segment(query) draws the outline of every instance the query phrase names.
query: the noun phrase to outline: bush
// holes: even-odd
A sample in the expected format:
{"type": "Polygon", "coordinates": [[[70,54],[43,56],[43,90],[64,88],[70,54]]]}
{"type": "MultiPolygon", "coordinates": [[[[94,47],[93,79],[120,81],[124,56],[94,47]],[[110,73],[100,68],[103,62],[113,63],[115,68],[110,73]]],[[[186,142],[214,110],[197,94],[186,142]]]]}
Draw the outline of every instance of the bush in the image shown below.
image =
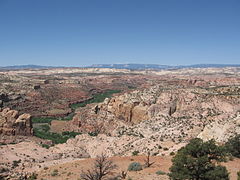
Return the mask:
{"type": "Polygon", "coordinates": [[[51,176],[57,176],[58,174],[58,170],[56,169],[55,168],[51,174],[51,176]]]}
{"type": "Polygon", "coordinates": [[[205,178],[205,179],[214,180],[228,180],[229,178],[229,174],[226,168],[227,167],[222,166],[218,165],[220,166],[217,166],[211,170],[206,173],[205,178]]]}
{"type": "Polygon", "coordinates": [[[165,175],[166,173],[160,170],[155,173],[158,175],[165,175]]]}
{"type": "Polygon", "coordinates": [[[196,179],[201,180],[228,180],[229,176],[226,168],[222,166],[216,166],[216,163],[226,160],[225,159],[226,154],[223,147],[216,145],[214,140],[212,140],[205,142],[198,138],[196,138],[191,140],[189,144],[179,150],[176,155],[172,160],[173,163],[170,169],[170,178],[174,180],[196,179]]]}
{"type": "Polygon", "coordinates": [[[26,179],[29,180],[33,180],[37,179],[38,174],[34,173],[33,173],[26,179]]]}
{"type": "Polygon", "coordinates": [[[20,162],[21,164],[21,159],[17,160],[14,160],[13,162],[13,166],[14,168],[18,166],[19,164],[20,162]]]}
{"type": "Polygon", "coordinates": [[[142,170],[142,165],[141,164],[137,162],[135,162],[131,163],[128,167],[128,171],[138,171],[142,170]]]}
{"type": "Polygon", "coordinates": [[[50,148],[50,145],[45,144],[41,144],[42,147],[48,149],[50,148]]]}
{"type": "Polygon", "coordinates": [[[132,154],[133,156],[137,156],[139,153],[139,151],[133,151],[132,154]]]}
{"type": "Polygon", "coordinates": [[[98,133],[96,132],[88,132],[88,135],[91,136],[98,136],[98,133]]]}
{"type": "Polygon", "coordinates": [[[237,176],[238,179],[236,180],[240,180],[240,171],[238,171],[237,174],[238,178],[237,176]]]}
{"type": "Polygon", "coordinates": [[[228,152],[232,154],[232,156],[239,158],[240,158],[240,134],[238,135],[237,135],[234,137],[228,140],[228,141],[225,145],[225,147],[227,151],[228,152]]]}

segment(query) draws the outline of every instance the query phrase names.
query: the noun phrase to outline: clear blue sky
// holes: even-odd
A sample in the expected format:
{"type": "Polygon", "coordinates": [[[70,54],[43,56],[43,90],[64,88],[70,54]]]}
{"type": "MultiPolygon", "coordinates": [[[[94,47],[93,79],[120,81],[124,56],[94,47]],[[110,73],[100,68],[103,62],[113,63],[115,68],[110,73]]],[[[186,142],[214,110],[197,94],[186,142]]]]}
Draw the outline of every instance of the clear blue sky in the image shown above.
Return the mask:
{"type": "Polygon", "coordinates": [[[123,0],[0,0],[0,66],[27,64],[50,65],[80,66],[93,64],[106,63],[150,63],[159,64],[178,65],[206,63],[227,63],[240,64],[240,0],[123,0]]]}

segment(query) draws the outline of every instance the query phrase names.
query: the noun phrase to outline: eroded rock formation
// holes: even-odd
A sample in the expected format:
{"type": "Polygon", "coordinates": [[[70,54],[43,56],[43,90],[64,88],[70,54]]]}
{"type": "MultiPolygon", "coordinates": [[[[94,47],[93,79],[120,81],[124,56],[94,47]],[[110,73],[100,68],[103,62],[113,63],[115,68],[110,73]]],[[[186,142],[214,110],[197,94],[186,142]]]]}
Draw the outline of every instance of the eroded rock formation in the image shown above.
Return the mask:
{"type": "Polygon", "coordinates": [[[14,136],[16,135],[29,136],[33,135],[33,132],[31,119],[31,115],[25,113],[21,115],[19,115],[18,111],[14,110],[10,110],[9,108],[5,108],[5,109],[0,110],[0,135],[10,135],[14,136]]]}

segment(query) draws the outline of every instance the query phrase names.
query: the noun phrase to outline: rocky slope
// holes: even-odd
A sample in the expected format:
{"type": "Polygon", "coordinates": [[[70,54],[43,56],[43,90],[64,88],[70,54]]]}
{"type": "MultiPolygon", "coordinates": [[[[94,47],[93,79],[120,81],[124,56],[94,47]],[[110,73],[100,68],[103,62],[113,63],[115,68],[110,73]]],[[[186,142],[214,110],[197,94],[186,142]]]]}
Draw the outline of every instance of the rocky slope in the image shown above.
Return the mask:
{"type": "Polygon", "coordinates": [[[227,122],[234,123],[231,119],[235,118],[240,110],[240,100],[239,87],[237,86],[221,88],[215,87],[209,89],[199,88],[164,88],[161,86],[154,86],[143,91],[138,90],[115,97],[111,99],[107,99],[102,103],[87,106],[78,110],[77,113],[73,119],[71,129],[76,131],[89,132],[94,131],[107,133],[113,136],[130,135],[142,137],[153,137],[159,140],[172,140],[177,142],[186,141],[197,136],[204,128],[212,123],[223,124],[227,122]]]}

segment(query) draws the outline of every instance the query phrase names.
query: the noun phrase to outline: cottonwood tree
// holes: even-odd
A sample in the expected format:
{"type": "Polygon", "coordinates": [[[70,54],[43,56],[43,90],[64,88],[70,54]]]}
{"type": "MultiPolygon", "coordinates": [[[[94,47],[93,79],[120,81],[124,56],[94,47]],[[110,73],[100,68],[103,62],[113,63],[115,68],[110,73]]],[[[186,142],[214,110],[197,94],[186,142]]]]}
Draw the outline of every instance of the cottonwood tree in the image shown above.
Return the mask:
{"type": "Polygon", "coordinates": [[[82,180],[102,180],[112,173],[113,170],[117,168],[117,166],[110,160],[108,160],[107,156],[104,154],[103,154],[99,156],[98,155],[94,163],[94,167],[90,170],[85,171],[87,172],[82,172],[80,176],[82,180]]]}

